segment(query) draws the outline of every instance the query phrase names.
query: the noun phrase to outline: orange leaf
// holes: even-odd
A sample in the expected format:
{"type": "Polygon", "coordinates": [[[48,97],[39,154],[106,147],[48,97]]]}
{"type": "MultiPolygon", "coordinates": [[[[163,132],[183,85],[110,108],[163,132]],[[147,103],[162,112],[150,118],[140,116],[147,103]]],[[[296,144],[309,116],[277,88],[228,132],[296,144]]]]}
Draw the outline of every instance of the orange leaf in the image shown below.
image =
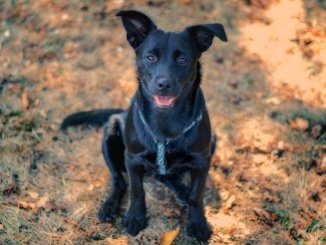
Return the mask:
{"type": "Polygon", "coordinates": [[[22,93],[21,98],[21,103],[24,110],[27,110],[28,109],[30,104],[29,101],[29,96],[27,91],[26,91],[22,93]]]}
{"type": "Polygon", "coordinates": [[[31,191],[27,191],[28,195],[33,199],[37,199],[39,196],[37,192],[30,190],[31,191]]]}
{"type": "Polygon", "coordinates": [[[171,230],[164,233],[161,239],[160,245],[171,245],[172,243],[176,238],[180,231],[180,227],[178,225],[177,228],[175,230],[171,230]]]}
{"type": "Polygon", "coordinates": [[[294,119],[290,122],[290,126],[292,129],[304,131],[309,127],[309,122],[306,120],[302,118],[298,117],[294,119]]]}
{"type": "Polygon", "coordinates": [[[180,3],[183,4],[187,4],[191,3],[191,0],[180,0],[180,3]]]}
{"type": "Polygon", "coordinates": [[[40,208],[45,208],[48,202],[49,202],[49,198],[46,196],[42,197],[41,197],[36,204],[37,207],[40,208]]]}

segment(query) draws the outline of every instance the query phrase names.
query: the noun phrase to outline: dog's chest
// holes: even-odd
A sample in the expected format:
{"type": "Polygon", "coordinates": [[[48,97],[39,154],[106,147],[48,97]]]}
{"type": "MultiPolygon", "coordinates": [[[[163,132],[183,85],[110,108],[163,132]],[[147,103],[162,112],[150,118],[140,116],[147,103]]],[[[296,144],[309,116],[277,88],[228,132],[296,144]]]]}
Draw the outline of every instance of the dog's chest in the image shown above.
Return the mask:
{"type": "MultiPolygon", "coordinates": [[[[165,153],[165,169],[166,167],[167,174],[173,174],[188,170],[193,157],[191,157],[188,152],[188,154],[184,152],[170,149],[167,149],[165,153]]],[[[150,173],[158,173],[158,169],[159,167],[157,164],[157,152],[152,152],[145,155],[144,154],[145,161],[144,161],[146,171],[150,173]]]]}

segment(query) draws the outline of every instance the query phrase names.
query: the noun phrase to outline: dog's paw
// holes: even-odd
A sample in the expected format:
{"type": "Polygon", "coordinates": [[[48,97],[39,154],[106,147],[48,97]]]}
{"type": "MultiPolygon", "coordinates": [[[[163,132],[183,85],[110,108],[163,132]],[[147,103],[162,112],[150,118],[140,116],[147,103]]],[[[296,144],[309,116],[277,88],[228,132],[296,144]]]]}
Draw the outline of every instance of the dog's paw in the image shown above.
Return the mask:
{"type": "Polygon", "coordinates": [[[205,219],[204,221],[200,222],[192,222],[188,224],[187,228],[187,232],[190,237],[194,237],[195,238],[199,241],[207,241],[210,237],[212,233],[212,232],[209,226],[206,221],[205,219]]]}
{"type": "Polygon", "coordinates": [[[139,214],[135,214],[135,212],[129,212],[126,217],[125,226],[128,233],[133,236],[137,235],[141,230],[145,229],[147,224],[145,216],[139,214]]]}
{"type": "Polygon", "coordinates": [[[100,208],[98,215],[99,220],[103,223],[107,223],[112,222],[115,217],[118,213],[118,208],[115,204],[108,202],[104,202],[100,208]]]}

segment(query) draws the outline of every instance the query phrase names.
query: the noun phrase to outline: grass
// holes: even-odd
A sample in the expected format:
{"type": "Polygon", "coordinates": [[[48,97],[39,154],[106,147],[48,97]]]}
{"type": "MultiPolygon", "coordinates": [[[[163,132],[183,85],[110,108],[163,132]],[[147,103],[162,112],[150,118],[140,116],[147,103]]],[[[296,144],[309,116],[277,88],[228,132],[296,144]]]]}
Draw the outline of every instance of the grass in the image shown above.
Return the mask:
{"type": "MultiPolygon", "coordinates": [[[[0,1],[0,10],[18,11],[8,17],[0,19],[0,39],[6,43],[1,46],[0,103],[0,244],[7,244],[89,244],[157,244],[164,233],[180,225],[180,232],[174,244],[199,244],[186,234],[187,213],[171,192],[151,178],[146,178],[145,184],[149,226],[138,237],[132,237],[126,234],[124,228],[124,216],[128,207],[128,197],[124,200],[121,213],[113,224],[99,224],[97,217],[98,208],[110,189],[109,172],[102,158],[100,150],[101,132],[90,128],[74,128],[65,133],[57,131],[63,117],[75,111],[111,107],[127,107],[136,85],[133,75],[133,51],[127,46],[120,22],[108,13],[114,12],[110,1],[100,1],[106,14],[101,21],[98,17],[99,7],[96,1],[0,1]],[[86,70],[81,68],[78,61],[100,58],[101,65],[95,65],[86,70]],[[21,95],[27,91],[30,104],[28,108],[22,107],[21,95]],[[2,35],[7,29],[11,32],[9,39],[2,35]],[[94,42],[90,48],[88,42],[94,42]]],[[[325,115],[322,102],[317,99],[317,91],[307,91],[299,86],[295,89],[274,86],[272,67],[264,55],[271,59],[267,49],[261,49],[257,55],[245,41],[246,26],[259,25],[259,32],[249,38],[253,40],[260,38],[260,30],[269,29],[267,45],[279,34],[272,27],[278,18],[264,15],[272,8],[277,8],[285,0],[269,1],[268,7],[261,8],[238,1],[206,1],[199,3],[195,1],[185,4],[175,1],[158,6],[126,1],[119,7],[130,8],[136,7],[153,15],[160,26],[182,28],[181,23],[224,22],[230,42],[226,43],[215,41],[210,51],[202,56],[204,80],[202,85],[206,98],[213,129],[219,135],[219,144],[209,176],[204,197],[207,217],[214,231],[209,244],[326,244],[324,233],[325,226],[324,207],[326,183],[321,163],[325,157],[325,115]],[[306,131],[293,130],[288,123],[298,117],[310,122],[306,131]],[[316,125],[322,125],[321,134],[317,139],[312,136],[311,130],[316,125]],[[292,96],[297,90],[305,93],[292,96]],[[208,8],[202,8],[200,4],[207,4],[208,8]],[[276,157],[274,152],[283,152],[276,157]],[[265,102],[271,97],[273,102],[265,102]]],[[[288,41],[293,49],[293,54],[282,52],[282,58],[304,56],[297,43],[288,41]]],[[[303,82],[318,84],[323,73],[317,73],[303,82]]],[[[280,38],[280,46],[286,42],[280,38]]],[[[305,68],[311,67],[313,60],[305,68]]]]}

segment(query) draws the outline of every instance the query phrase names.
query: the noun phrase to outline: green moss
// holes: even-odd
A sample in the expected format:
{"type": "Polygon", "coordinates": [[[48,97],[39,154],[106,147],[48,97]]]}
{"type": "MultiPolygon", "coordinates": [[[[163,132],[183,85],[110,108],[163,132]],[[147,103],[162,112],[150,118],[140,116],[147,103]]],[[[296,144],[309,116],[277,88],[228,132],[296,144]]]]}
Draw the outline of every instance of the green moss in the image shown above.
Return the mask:
{"type": "Polygon", "coordinates": [[[306,229],[306,232],[310,233],[319,229],[322,229],[322,224],[317,220],[316,219],[312,220],[312,221],[306,229]]]}
{"type": "Polygon", "coordinates": [[[8,116],[9,117],[21,117],[23,115],[23,111],[19,110],[14,110],[10,112],[8,116]]]}
{"type": "Polygon", "coordinates": [[[286,230],[288,230],[293,227],[293,225],[289,217],[287,212],[285,211],[287,210],[277,209],[276,208],[276,212],[279,216],[279,220],[282,225],[283,225],[286,230]]]}

